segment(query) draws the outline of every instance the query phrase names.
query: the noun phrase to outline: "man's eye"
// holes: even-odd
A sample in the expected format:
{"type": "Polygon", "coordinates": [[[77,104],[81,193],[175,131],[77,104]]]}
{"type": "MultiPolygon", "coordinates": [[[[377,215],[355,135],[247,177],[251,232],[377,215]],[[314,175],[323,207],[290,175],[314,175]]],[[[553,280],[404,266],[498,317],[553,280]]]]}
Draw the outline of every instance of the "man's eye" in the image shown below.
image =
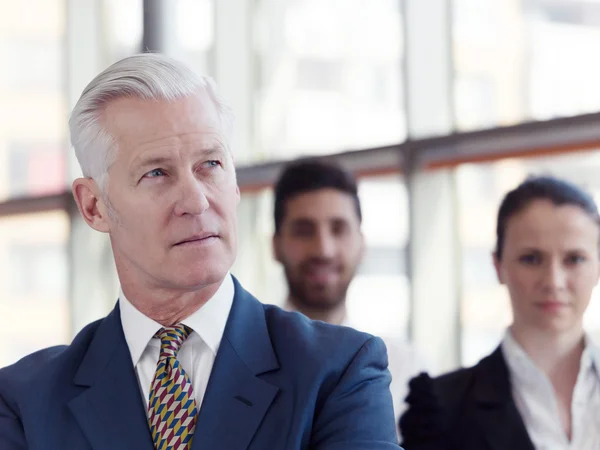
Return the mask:
{"type": "Polygon", "coordinates": [[[535,265],[540,263],[541,259],[540,255],[533,253],[531,254],[522,255],[519,259],[520,262],[527,265],[535,265]]]}
{"type": "Polygon", "coordinates": [[[150,178],[160,177],[165,175],[164,171],[161,169],[154,169],[149,172],[148,172],[143,176],[150,178]]]}
{"type": "Polygon", "coordinates": [[[216,167],[221,165],[219,160],[211,160],[204,163],[209,167],[216,167]]]}
{"type": "Polygon", "coordinates": [[[294,228],[292,231],[292,235],[298,237],[311,237],[314,233],[314,232],[311,228],[301,227],[297,227],[299,228],[294,228]]]}

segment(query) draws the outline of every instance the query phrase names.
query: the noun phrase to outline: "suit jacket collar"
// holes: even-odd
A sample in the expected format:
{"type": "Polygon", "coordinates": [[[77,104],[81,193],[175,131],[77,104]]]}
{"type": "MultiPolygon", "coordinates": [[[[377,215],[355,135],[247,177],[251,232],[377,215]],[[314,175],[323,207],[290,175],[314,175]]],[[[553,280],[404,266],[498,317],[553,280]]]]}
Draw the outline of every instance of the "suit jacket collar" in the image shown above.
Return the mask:
{"type": "Polygon", "coordinates": [[[488,406],[502,405],[512,402],[510,379],[508,369],[500,346],[493,353],[483,359],[474,367],[475,379],[475,383],[474,390],[477,403],[488,406]]]}
{"type": "Polygon", "coordinates": [[[118,306],[101,322],[92,339],[73,380],[75,385],[89,387],[85,391],[70,401],[69,406],[76,420],[91,444],[93,450],[124,450],[134,448],[142,450],[154,450],[140,389],[122,329],[118,306]]]}
{"type": "MultiPolygon", "coordinates": [[[[279,364],[271,342],[263,305],[242,288],[234,277],[235,297],[198,418],[192,448],[205,450],[216,449],[241,450],[246,449],[278,392],[278,388],[261,379],[259,375],[279,369],[279,364]]],[[[87,387],[85,391],[68,403],[79,425],[95,450],[124,450],[134,448],[142,450],[152,450],[153,446],[138,382],[123,331],[118,306],[100,323],[89,344],[73,381],[75,385],[87,387]]]]}
{"type": "Polygon", "coordinates": [[[215,361],[196,427],[192,450],[220,450],[225,448],[229,450],[242,450],[247,448],[279,390],[277,387],[261,379],[260,375],[279,369],[279,364],[271,342],[263,305],[241,287],[238,281],[234,278],[235,292],[234,300],[221,345],[215,361]]]}

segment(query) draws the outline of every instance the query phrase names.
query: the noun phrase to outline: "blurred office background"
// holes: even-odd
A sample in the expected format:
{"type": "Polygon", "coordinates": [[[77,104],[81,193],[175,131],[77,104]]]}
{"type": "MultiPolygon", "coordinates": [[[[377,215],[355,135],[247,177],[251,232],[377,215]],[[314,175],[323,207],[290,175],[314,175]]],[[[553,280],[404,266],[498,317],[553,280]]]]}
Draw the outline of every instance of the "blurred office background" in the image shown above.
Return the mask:
{"type": "MultiPolygon", "coordinates": [[[[497,208],[502,195],[530,173],[553,173],[583,185],[600,201],[600,58],[600,1],[589,0],[0,0],[0,367],[42,347],[67,342],[87,323],[103,316],[113,307],[119,290],[106,237],[88,229],[79,218],[70,196],[70,183],[80,172],[68,145],[67,122],[69,112],[87,81],[111,63],[144,48],[169,54],[214,77],[238,115],[235,148],[242,199],[240,207],[240,253],[233,272],[260,300],[281,305],[286,292],[282,272],[271,256],[272,214],[272,185],[284,161],[303,155],[331,157],[359,175],[368,252],[349,293],[349,314],[369,332],[410,338],[437,372],[475,362],[497,344],[511,318],[506,292],[497,283],[491,260],[497,208]]],[[[590,333],[600,334],[600,289],[585,318],[590,333]]]]}

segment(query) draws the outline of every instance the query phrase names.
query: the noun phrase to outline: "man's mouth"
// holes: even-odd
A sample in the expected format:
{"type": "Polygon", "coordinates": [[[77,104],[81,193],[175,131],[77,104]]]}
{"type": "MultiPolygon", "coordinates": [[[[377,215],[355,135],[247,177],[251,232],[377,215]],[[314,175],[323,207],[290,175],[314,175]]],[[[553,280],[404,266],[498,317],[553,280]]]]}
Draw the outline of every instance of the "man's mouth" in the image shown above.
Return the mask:
{"type": "Polygon", "coordinates": [[[208,232],[210,233],[205,233],[195,234],[184,239],[176,243],[175,246],[179,246],[197,244],[209,243],[209,242],[213,241],[219,237],[216,233],[208,232]]]}

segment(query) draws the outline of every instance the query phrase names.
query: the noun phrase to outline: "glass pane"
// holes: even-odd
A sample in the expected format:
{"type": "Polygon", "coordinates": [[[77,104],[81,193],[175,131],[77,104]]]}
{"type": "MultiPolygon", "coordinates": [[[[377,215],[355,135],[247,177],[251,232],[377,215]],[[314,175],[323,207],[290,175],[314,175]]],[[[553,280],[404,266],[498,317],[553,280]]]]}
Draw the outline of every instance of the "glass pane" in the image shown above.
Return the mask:
{"type": "Polygon", "coordinates": [[[359,182],[359,194],[363,211],[363,231],[367,245],[364,259],[348,292],[348,314],[352,323],[362,330],[387,337],[406,337],[410,315],[409,298],[409,282],[406,269],[406,247],[408,240],[408,196],[404,183],[398,174],[393,176],[363,178],[359,182]]]}
{"type": "MultiPolygon", "coordinates": [[[[409,286],[405,266],[405,253],[408,231],[408,204],[406,188],[399,176],[362,178],[359,183],[359,193],[363,210],[363,229],[367,245],[364,259],[348,291],[347,304],[349,317],[354,325],[368,332],[389,337],[406,337],[409,317],[409,286]]],[[[271,241],[274,229],[273,220],[273,194],[270,189],[259,192],[243,194],[239,212],[239,252],[232,273],[240,279],[241,283],[263,302],[282,306],[288,293],[282,268],[272,257],[271,241]]]]}
{"type": "Polygon", "coordinates": [[[274,230],[273,207],[274,198],[272,190],[266,189],[256,192],[243,192],[238,210],[238,254],[232,272],[240,281],[245,288],[251,292],[262,302],[281,306],[285,303],[286,289],[283,271],[272,255],[272,238],[274,230]]]}
{"type": "Polygon", "coordinates": [[[143,0],[103,0],[105,20],[101,22],[102,26],[104,44],[106,48],[107,65],[133,54],[138,53],[142,50],[143,24],[143,0]]]}
{"type": "Polygon", "coordinates": [[[0,54],[6,62],[0,71],[0,158],[2,170],[0,174],[0,200],[13,197],[49,194],[60,191],[66,186],[66,121],[67,113],[64,87],[65,29],[65,0],[28,0],[20,1],[0,0],[0,54]]]}
{"type": "MultiPolygon", "coordinates": [[[[528,159],[510,159],[487,164],[464,164],[457,169],[457,185],[459,200],[460,242],[462,253],[462,365],[472,365],[498,345],[506,328],[512,321],[511,308],[505,288],[498,283],[492,261],[492,252],[494,248],[497,211],[503,196],[531,174],[550,174],[567,179],[589,190],[594,196],[596,202],[600,202],[600,151],[563,154],[558,156],[528,159]]],[[[592,334],[600,336],[600,288],[595,289],[591,304],[584,318],[585,329],[592,334]]]]}
{"type": "MultiPolygon", "coordinates": [[[[199,73],[208,74],[208,57],[214,41],[214,21],[213,0],[171,0],[161,5],[161,12],[166,24],[172,24],[172,31],[164,34],[162,48],[164,52],[177,59],[184,62],[199,73]]],[[[142,51],[143,29],[143,0],[103,0],[105,12],[107,19],[103,24],[103,38],[108,49],[107,54],[110,63],[142,51]]]]}
{"type": "Polygon", "coordinates": [[[311,155],[398,143],[406,136],[406,130],[403,109],[401,63],[403,52],[400,3],[396,0],[374,0],[367,2],[356,0],[261,0],[258,6],[255,24],[255,31],[258,56],[258,84],[256,114],[256,135],[258,143],[255,159],[290,158],[299,155],[311,155]]]}
{"type": "Polygon", "coordinates": [[[205,74],[211,74],[209,61],[210,53],[213,47],[214,39],[214,0],[178,0],[175,4],[175,16],[174,20],[175,32],[173,37],[172,50],[172,56],[186,63],[198,73],[205,74]]]}
{"type": "Polygon", "coordinates": [[[537,120],[600,111],[600,89],[597,80],[600,75],[600,63],[592,56],[600,43],[600,3],[571,0],[537,0],[526,2],[519,0],[454,0],[454,12],[455,108],[458,127],[463,130],[512,124],[533,119],[537,120]]]}
{"type": "Polygon", "coordinates": [[[61,211],[0,218],[0,315],[3,319],[0,331],[0,367],[14,362],[21,357],[39,349],[54,345],[67,343],[69,338],[67,244],[69,229],[69,222],[67,214],[61,211]],[[29,330],[23,334],[24,325],[29,330]],[[13,339],[18,335],[20,339],[13,339]]]}

